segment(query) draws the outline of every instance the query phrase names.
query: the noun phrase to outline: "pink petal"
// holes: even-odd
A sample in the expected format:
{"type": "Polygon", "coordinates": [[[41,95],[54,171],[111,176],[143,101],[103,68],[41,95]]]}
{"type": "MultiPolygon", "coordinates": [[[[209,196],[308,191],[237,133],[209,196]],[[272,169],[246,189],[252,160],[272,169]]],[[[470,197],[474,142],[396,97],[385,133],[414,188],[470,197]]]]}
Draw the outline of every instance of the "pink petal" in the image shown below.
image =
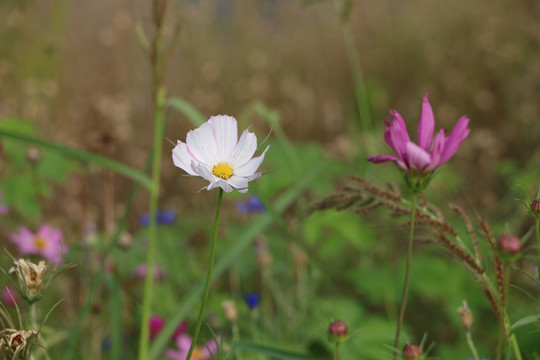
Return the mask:
{"type": "Polygon", "coordinates": [[[434,129],[435,120],[434,119],[433,111],[428,99],[428,93],[426,93],[423,99],[422,111],[419,122],[417,131],[418,135],[418,145],[426,151],[430,150],[434,129]]]}
{"type": "Polygon", "coordinates": [[[408,142],[406,147],[407,149],[407,162],[410,169],[415,169],[421,171],[429,165],[431,161],[431,157],[430,154],[420,147],[412,142],[408,142]]]}
{"type": "Polygon", "coordinates": [[[439,166],[442,152],[444,148],[445,142],[446,144],[445,130],[443,129],[439,131],[435,137],[433,144],[433,148],[431,152],[431,156],[432,158],[431,163],[426,170],[431,171],[435,170],[435,168],[439,166]]]}
{"type": "Polygon", "coordinates": [[[468,127],[469,120],[466,116],[462,116],[454,127],[446,141],[444,145],[444,149],[442,150],[441,157],[439,165],[440,165],[448,161],[457,151],[461,143],[468,135],[470,131],[468,127]]]}
{"type": "Polygon", "coordinates": [[[386,122],[385,137],[386,142],[388,143],[401,160],[403,158],[406,152],[406,145],[410,140],[404,121],[400,114],[394,110],[389,111],[393,117],[393,121],[389,122],[386,122]]]}

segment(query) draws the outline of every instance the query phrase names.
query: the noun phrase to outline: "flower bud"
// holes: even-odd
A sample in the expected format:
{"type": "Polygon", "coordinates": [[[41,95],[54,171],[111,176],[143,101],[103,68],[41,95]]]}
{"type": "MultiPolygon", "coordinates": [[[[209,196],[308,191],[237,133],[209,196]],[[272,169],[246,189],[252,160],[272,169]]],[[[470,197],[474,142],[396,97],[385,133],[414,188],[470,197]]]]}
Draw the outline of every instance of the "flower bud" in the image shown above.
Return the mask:
{"type": "Polygon", "coordinates": [[[32,303],[40,299],[45,288],[46,288],[47,282],[44,278],[48,267],[44,261],[40,261],[37,265],[28,260],[20,259],[13,263],[14,266],[10,269],[9,273],[15,273],[17,277],[20,292],[25,299],[30,303],[32,303]]]}
{"type": "Polygon", "coordinates": [[[403,348],[403,358],[407,360],[419,360],[423,359],[423,353],[421,347],[415,344],[406,344],[403,348]]]}
{"type": "Polygon", "coordinates": [[[521,240],[517,237],[511,234],[504,234],[499,237],[498,242],[499,247],[500,251],[504,254],[510,255],[514,255],[520,252],[522,248],[522,244],[521,240]]]}
{"type": "Polygon", "coordinates": [[[345,341],[347,337],[348,327],[344,321],[340,320],[336,320],[329,325],[328,330],[328,334],[330,342],[340,343],[345,341]]]}
{"type": "Polygon", "coordinates": [[[540,215],[540,199],[533,200],[530,206],[531,210],[535,213],[540,215]]]}
{"type": "Polygon", "coordinates": [[[9,329],[4,329],[0,331],[0,352],[4,355],[3,359],[12,359],[27,358],[33,346],[37,344],[38,340],[38,335],[36,331],[32,330],[27,331],[23,330],[9,329]]]}
{"type": "Polygon", "coordinates": [[[463,301],[463,306],[459,308],[457,310],[459,314],[462,326],[468,331],[472,325],[473,321],[473,318],[472,311],[468,308],[466,300],[463,301]]]}

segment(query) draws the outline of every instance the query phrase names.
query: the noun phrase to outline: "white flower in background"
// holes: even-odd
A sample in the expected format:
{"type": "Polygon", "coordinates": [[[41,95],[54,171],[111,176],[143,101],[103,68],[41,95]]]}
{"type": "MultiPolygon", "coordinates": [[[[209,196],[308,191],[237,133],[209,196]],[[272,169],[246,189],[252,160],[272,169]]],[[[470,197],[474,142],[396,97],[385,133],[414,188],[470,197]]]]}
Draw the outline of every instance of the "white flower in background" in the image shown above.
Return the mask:
{"type": "Polygon", "coordinates": [[[185,171],[190,175],[202,177],[210,182],[207,188],[209,190],[219,187],[226,192],[232,192],[235,188],[241,193],[247,193],[249,182],[258,178],[262,175],[257,170],[264,158],[269,147],[268,145],[260,157],[253,157],[257,147],[257,140],[255,134],[245,130],[238,140],[237,120],[231,116],[219,115],[212,117],[198,128],[188,132],[185,143],[178,141],[176,147],[172,150],[173,164],[185,171]]]}

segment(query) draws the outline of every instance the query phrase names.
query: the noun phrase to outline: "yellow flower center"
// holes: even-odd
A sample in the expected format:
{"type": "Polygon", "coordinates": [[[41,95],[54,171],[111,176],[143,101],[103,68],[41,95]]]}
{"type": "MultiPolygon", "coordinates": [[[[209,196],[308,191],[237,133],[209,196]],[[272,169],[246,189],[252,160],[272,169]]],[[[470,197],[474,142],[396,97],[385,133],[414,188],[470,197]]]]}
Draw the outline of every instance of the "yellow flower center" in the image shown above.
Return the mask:
{"type": "Polygon", "coordinates": [[[196,346],[193,351],[192,355],[192,359],[195,360],[204,360],[206,355],[203,349],[200,348],[196,346]]]}
{"type": "Polygon", "coordinates": [[[216,176],[222,179],[226,180],[230,178],[233,174],[233,170],[228,164],[224,163],[220,163],[212,168],[212,173],[216,176]]]}
{"type": "Polygon", "coordinates": [[[36,236],[34,239],[34,244],[37,248],[42,249],[46,248],[47,240],[40,236],[36,236]]]}

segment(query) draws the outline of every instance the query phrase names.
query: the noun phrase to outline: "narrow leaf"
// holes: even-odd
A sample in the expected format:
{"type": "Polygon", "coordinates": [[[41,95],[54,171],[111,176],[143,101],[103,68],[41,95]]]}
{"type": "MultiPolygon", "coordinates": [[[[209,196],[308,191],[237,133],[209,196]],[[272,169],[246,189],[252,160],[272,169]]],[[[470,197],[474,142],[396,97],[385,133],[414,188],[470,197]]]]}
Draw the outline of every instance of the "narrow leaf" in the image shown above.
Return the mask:
{"type": "Polygon", "coordinates": [[[57,152],[63,155],[96,164],[110,169],[133,180],[149,189],[152,187],[150,177],[140,171],[106,157],[101,156],[48,141],[24,134],[1,128],[0,125],[0,136],[17,140],[35,145],[41,146],[49,150],[57,152]]]}
{"type": "Polygon", "coordinates": [[[233,348],[243,350],[249,352],[256,353],[268,356],[274,359],[285,360],[323,360],[315,356],[296,353],[285,350],[274,348],[268,346],[246,343],[238,342],[233,343],[233,348]]]}
{"type": "Polygon", "coordinates": [[[194,126],[198,127],[204,123],[207,120],[195,107],[185,100],[180,98],[171,98],[167,100],[166,105],[170,106],[183,113],[194,126]]]}

